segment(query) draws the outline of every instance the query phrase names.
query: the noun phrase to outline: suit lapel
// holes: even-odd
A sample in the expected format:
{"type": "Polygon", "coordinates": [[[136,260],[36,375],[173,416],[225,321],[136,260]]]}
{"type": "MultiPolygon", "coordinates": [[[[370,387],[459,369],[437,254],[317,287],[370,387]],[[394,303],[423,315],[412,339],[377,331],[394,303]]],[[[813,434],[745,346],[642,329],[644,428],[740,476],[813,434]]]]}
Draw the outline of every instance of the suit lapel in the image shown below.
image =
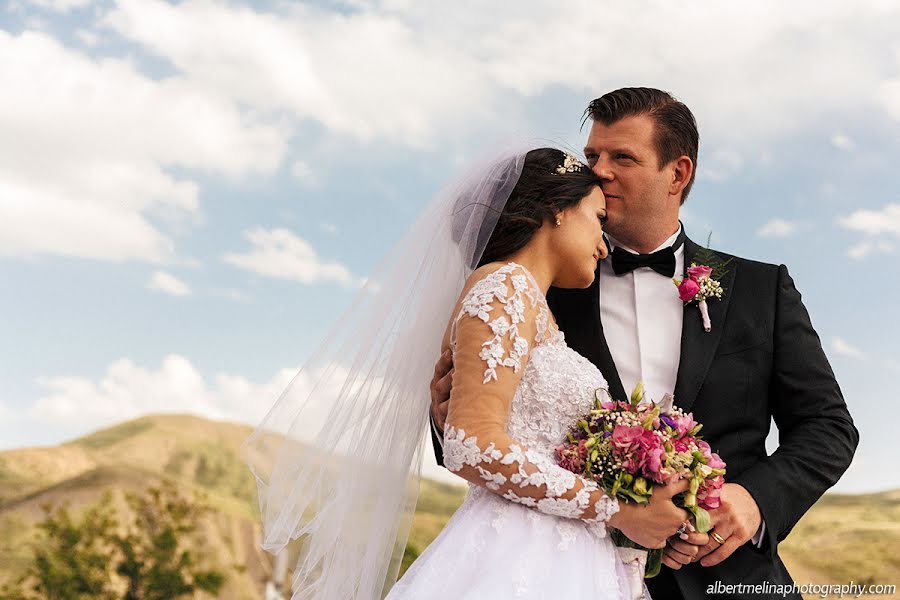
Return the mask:
{"type": "Polygon", "coordinates": [[[599,287],[600,272],[598,268],[594,281],[589,290],[589,308],[591,317],[588,321],[589,327],[583,330],[574,328],[573,333],[578,332],[574,338],[568,333],[566,334],[571,346],[593,363],[601,371],[609,386],[609,391],[612,397],[617,400],[628,400],[604,334],[602,322],[600,316],[599,287]]]}
{"type": "MultiPolygon", "coordinates": [[[[697,303],[689,303],[684,306],[680,359],[674,395],[675,404],[687,412],[693,405],[708,371],[721,338],[736,271],[736,264],[730,263],[727,274],[720,281],[726,292],[720,300],[713,299],[707,302],[712,329],[709,333],[704,330],[697,303]]],[[[685,276],[700,247],[689,239],[685,239],[685,276]]]]}
{"type": "Polygon", "coordinates": [[[597,321],[599,328],[599,338],[601,342],[598,352],[596,363],[607,380],[610,394],[613,399],[627,401],[629,397],[625,392],[624,388],[616,367],[603,331],[602,321],[599,317],[599,303],[598,306],[598,316],[597,321]]]}

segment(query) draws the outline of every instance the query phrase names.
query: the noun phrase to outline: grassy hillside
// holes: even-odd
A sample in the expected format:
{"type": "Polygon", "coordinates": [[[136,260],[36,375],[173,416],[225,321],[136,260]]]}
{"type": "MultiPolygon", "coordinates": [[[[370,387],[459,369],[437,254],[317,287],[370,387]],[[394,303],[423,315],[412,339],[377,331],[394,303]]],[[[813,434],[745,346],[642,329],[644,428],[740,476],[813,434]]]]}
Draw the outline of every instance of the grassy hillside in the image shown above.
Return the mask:
{"type": "Polygon", "coordinates": [[[779,548],[785,562],[797,583],[819,583],[846,584],[850,582],[900,585],[900,556],[896,553],[900,545],[900,489],[876,494],[858,495],[826,494],[801,520],[779,548]]]}
{"type": "Polygon", "coordinates": [[[254,482],[238,454],[239,445],[251,431],[249,426],[215,422],[185,414],[141,417],[52,448],[25,448],[0,453],[0,581],[11,580],[24,569],[30,558],[30,542],[35,534],[34,525],[44,517],[41,505],[68,502],[76,515],[85,506],[97,502],[105,491],[112,490],[115,506],[124,514],[129,510],[125,501],[126,492],[141,492],[165,478],[174,479],[183,493],[201,490],[215,511],[201,526],[204,549],[229,576],[220,598],[261,598],[264,583],[271,571],[271,557],[258,549],[259,529],[253,506],[254,482]]]}
{"type": "MultiPolygon", "coordinates": [[[[215,513],[202,525],[204,549],[229,576],[220,598],[227,599],[262,598],[265,582],[272,571],[272,557],[258,548],[260,531],[255,503],[256,485],[239,453],[240,445],[252,431],[250,426],[209,420],[189,415],[151,415],[116,425],[55,447],[25,448],[0,452],[0,583],[11,580],[25,569],[31,557],[30,543],[35,533],[35,524],[45,517],[41,505],[68,502],[76,516],[84,506],[98,502],[105,490],[111,490],[116,508],[124,514],[128,509],[125,499],[126,492],[140,492],[166,478],[175,480],[183,492],[202,490],[215,513]]],[[[411,558],[418,554],[436,535],[463,498],[464,488],[424,480],[410,540],[411,558]]]]}
{"type": "MultiPolygon", "coordinates": [[[[230,599],[262,598],[264,584],[272,570],[272,557],[258,549],[259,529],[255,506],[255,484],[239,454],[239,446],[252,430],[249,426],[213,421],[189,415],[152,415],[129,421],[55,447],[16,449],[0,453],[0,583],[14,577],[27,566],[35,524],[43,518],[42,504],[69,502],[74,511],[99,500],[105,490],[112,490],[117,509],[126,512],[125,492],[139,492],[167,477],[176,480],[183,491],[202,490],[215,511],[202,525],[205,548],[229,577],[219,598],[230,599]]],[[[780,548],[783,557],[797,583],[900,583],[900,559],[894,549],[900,548],[900,490],[870,495],[826,495],[808,512],[780,548]]],[[[423,479],[402,569],[406,568],[437,535],[463,498],[466,488],[423,479]]]]}

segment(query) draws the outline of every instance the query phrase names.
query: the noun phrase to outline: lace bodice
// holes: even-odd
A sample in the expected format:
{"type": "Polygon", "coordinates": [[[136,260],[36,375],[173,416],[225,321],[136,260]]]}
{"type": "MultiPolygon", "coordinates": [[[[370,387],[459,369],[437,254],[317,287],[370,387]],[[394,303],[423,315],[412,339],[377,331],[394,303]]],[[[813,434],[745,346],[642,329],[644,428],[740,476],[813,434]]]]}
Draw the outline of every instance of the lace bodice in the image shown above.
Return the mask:
{"type": "Polygon", "coordinates": [[[551,514],[589,522],[598,536],[604,535],[606,521],[619,509],[616,500],[606,496],[597,484],[557,466],[552,452],[564,439],[569,428],[592,408],[595,389],[607,387],[603,376],[594,365],[566,345],[563,334],[551,322],[549,309],[543,294],[531,274],[522,266],[511,262],[481,278],[467,292],[450,333],[455,369],[444,439],[444,463],[448,469],[506,499],[551,514]]]}

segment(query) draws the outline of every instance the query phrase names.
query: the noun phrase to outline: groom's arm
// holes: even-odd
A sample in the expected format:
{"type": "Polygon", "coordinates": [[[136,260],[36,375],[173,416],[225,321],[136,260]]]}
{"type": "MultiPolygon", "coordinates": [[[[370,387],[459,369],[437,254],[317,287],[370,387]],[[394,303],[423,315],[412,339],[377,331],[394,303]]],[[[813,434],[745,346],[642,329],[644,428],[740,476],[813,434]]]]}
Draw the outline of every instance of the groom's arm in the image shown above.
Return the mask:
{"type": "Polygon", "coordinates": [[[851,463],[859,437],[841,392],[801,298],[785,266],[781,265],[778,271],[778,282],[775,312],[773,365],[769,393],[769,408],[779,432],[779,446],[772,455],[760,461],[732,480],[746,489],[756,501],[766,527],[765,544],[773,553],[777,543],[785,538],[795,524],[829,487],[835,484],[851,463]]]}
{"type": "Polygon", "coordinates": [[[450,394],[453,365],[451,351],[445,350],[436,363],[433,378],[430,384],[431,405],[430,414],[430,424],[432,441],[437,464],[443,467],[443,431],[449,407],[450,394]]]}

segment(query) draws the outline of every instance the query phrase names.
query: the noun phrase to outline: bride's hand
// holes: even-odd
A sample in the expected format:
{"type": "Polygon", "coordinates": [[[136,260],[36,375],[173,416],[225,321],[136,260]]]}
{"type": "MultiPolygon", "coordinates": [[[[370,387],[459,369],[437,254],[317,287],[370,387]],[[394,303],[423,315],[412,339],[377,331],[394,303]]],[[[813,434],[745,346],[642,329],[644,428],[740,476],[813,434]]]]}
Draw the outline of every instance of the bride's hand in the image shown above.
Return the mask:
{"type": "Polygon", "coordinates": [[[662,558],[662,563],[674,570],[678,570],[683,566],[695,561],[700,549],[709,543],[709,534],[692,531],[668,538],[669,539],[662,558]]]}
{"type": "Polygon", "coordinates": [[[448,348],[442,354],[435,365],[434,375],[430,385],[431,401],[431,412],[434,423],[438,430],[443,434],[446,419],[448,414],[451,385],[451,381],[453,370],[452,353],[448,348]]]}
{"type": "Polygon", "coordinates": [[[674,534],[681,524],[688,520],[689,513],[672,502],[674,496],[688,489],[689,483],[686,479],[672,484],[654,487],[653,493],[648,504],[639,504],[620,501],[620,510],[609,520],[609,526],[616,528],[633,541],[647,548],[664,548],[668,538],[674,534]]]}

